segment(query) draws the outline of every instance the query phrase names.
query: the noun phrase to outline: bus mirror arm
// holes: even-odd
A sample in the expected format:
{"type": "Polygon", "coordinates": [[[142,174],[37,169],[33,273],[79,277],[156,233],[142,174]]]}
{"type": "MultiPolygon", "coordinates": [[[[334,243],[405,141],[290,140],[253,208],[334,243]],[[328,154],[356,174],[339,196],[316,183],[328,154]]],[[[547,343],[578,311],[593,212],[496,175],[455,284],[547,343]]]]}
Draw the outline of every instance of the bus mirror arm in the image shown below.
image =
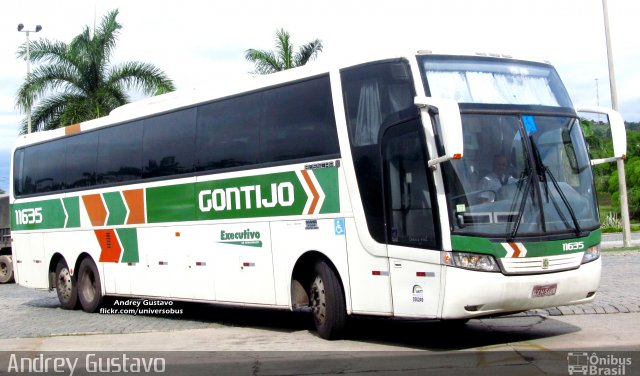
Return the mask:
{"type": "Polygon", "coordinates": [[[599,164],[615,162],[620,159],[625,159],[624,156],[622,158],[612,157],[596,159],[593,159],[589,162],[594,166],[599,164]]]}
{"type": "Polygon", "coordinates": [[[445,155],[440,157],[428,160],[427,164],[430,169],[435,170],[437,165],[448,161],[455,158],[449,158],[451,157],[445,155]]]}
{"type": "Polygon", "coordinates": [[[422,121],[425,126],[432,123],[432,119],[438,117],[433,126],[433,131],[436,136],[440,135],[440,140],[445,152],[443,156],[432,159],[428,161],[428,168],[435,169],[438,164],[454,159],[461,159],[463,155],[463,140],[462,127],[459,106],[455,100],[421,96],[416,96],[414,100],[415,105],[421,110],[422,121]]]}

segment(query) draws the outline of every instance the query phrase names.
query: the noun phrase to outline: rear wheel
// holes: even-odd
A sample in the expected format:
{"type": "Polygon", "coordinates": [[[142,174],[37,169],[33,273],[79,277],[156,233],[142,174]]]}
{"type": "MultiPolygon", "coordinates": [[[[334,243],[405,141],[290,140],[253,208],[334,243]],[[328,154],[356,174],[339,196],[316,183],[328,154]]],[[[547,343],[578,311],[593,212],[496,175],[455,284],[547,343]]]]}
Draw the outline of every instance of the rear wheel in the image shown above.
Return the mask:
{"type": "Polygon", "coordinates": [[[13,272],[13,268],[11,256],[7,255],[2,255],[0,258],[0,284],[9,283],[14,281],[13,272]]]}
{"type": "Polygon", "coordinates": [[[88,257],[83,259],[77,273],[78,278],[77,282],[78,286],[78,297],[83,310],[86,312],[93,313],[99,308],[103,298],[101,288],[101,284],[98,270],[95,264],[91,258],[88,257]]]}
{"type": "Polygon", "coordinates": [[[70,310],[76,309],[78,306],[78,297],[75,277],[71,275],[68,266],[64,259],[59,259],[56,269],[56,291],[62,308],[70,310]]]}
{"type": "Polygon", "coordinates": [[[323,261],[318,261],[315,266],[314,271],[314,275],[309,289],[310,303],[312,310],[316,328],[320,337],[331,340],[339,338],[343,333],[346,321],[346,310],[344,293],[335,272],[323,261]]]}

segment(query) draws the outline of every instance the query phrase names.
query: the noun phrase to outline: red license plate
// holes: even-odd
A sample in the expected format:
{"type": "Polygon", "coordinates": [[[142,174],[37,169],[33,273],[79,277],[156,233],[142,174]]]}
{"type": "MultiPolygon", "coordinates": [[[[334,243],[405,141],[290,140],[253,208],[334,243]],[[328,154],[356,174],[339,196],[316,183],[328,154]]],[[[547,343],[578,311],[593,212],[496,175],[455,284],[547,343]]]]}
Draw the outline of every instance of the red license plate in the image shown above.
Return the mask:
{"type": "Polygon", "coordinates": [[[532,297],[534,298],[539,297],[551,296],[556,294],[557,288],[557,284],[552,284],[550,285],[542,285],[534,286],[532,293],[532,297]]]}

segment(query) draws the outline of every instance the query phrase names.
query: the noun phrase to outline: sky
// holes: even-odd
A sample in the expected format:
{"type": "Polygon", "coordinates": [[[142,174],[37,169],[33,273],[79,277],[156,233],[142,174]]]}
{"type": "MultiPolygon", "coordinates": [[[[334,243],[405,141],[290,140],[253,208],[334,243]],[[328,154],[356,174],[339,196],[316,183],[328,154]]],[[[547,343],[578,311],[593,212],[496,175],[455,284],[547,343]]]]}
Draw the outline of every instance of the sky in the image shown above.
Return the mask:
{"type": "MultiPolygon", "coordinates": [[[[325,46],[317,62],[356,58],[373,52],[380,53],[418,50],[501,53],[519,57],[549,61],[556,67],[575,104],[611,106],[602,0],[334,0],[315,1],[293,0],[243,0],[213,1],[187,0],[164,2],[153,0],[31,0],[18,2],[3,2],[0,14],[0,189],[8,190],[11,147],[18,134],[20,120],[26,116],[15,109],[15,95],[26,74],[26,62],[17,58],[16,51],[25,40],[25,34],[17,31],[17,24],[22,22],[27,30],[34,30],[36,25],[42,25],[42,32],[29,34],[32,40],[43,38],[67,43],[86,26],[92,27],[110,10],[119,9],[118,21],[123,25],[111,63],[138,61],[151,63],[164,70],[179,90],[207,89],[248,75],[254,66],[243,58],[248,48],[273,49],[276,29],[283,28],[290,32],[294,44],[301,45],[319,37],[325,46]]],[[[640,121],[640,43],[638,23],[640,16],[640,0],[608,0],[609,15],[619,109],[627,121],[640,121]]],[[[133,97],[140,98],[140,93],[132,93],[133,97]]]]}

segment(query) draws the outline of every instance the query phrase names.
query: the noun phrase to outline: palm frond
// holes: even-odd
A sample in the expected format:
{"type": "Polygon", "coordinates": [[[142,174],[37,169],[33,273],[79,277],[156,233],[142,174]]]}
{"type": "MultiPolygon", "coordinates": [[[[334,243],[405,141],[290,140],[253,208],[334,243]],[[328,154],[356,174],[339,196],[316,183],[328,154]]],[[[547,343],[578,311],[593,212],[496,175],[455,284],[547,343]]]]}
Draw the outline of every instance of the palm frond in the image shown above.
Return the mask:
{"type": "MultiPolygon", "coordinates": [[[[65,43],[57,41],[51,41],[47,39],[41,39],[29,42],[30,62],[35,63],[45,62],[50,63],[56,63],[65,59],[65,55],[67,51],[68,47],[65,43]]],[[[16,53],[16,57],[26,60],[26,42],[20,45],[16,53]]]]}
{"type": "Polygon", "coordinates": [[[78,94],[82,92],[81,82],[78,82],[79,78],[73,66],[65,65],[44,65],[36,68],[25,82],[19,89],[16,98],[16,107],[24,111],[29,106],[40,98],[44,97],[50,92],[54,92],[60,90],[65,93],[76,93],[78,94]]]}
{"type": "Polygon", "coordinates": [[[245,59],[255,64],[255,70],[251,73],[264,74],[268,74],[304,65],[309,61],[315,58],[318,53],[322,51],[323,46],[321,41],[317,39],[304,45],[294,54],[294,46],[291,42],[290,34],[282,28],[276,30],[275,51],[271,51],[252,49],[245,50],[245,59]]]}
{"type": "Polygon", "coordinates": [[[248,49],[245,54],[245,59],[255,64],[255,70],[251,73],[260,74],[268,74],[283,70],[284,68],[281,62],[277,58],[275,54],[271,51],[248,49]]]}
{"type": "MultiPolygon", "coordinates": [[[[60,124],[60,116],[64,109],[68,104],[78,100],[78,96],[66,94],[57,94],[48,97],[39,102],[32,110],[32,132],[58,128],[63,125],[60,124]]],[[[27,119],[25,118],[21,123],[21,134],[27,133],[27,119]]]]}
{"type": "Polygon", "coordinates": [[[129,62],[113,67],[107,74],[107,78],[104,86],[109,87],[115,85],[119,85],[126,89],[138,89],[148,95],[155,95],[159,93],[165,93],[175,90],[174,84],[162,70],[148,63],[136,62],[129,62]]]}
{"type": "Polygon", "coordinates": [[[109,12],[103,19],[99,27],[95,30],[94,39],[97,43],[96,50],[102,54],[106,58],[110,57],[116,45],[117,39],[119,35],[119,31],[123,26],[115,20],[119,12],[118,8],[109,12]]]}
{"type": "Polygon", "coordinates": [[[298,51],[294,57],[295,66],[301,66],[305,65],[309,61],[314,59],[317,57],[318,53],[322,51],[323,47],[321,40],[315,38],[315,40],[304,45],[300,47],[298,51]]]}
{"type": "MultiPolygon", "coordinates": [[[[25,112],[35,104],[32,113],[32,122],[36,131],[50,129],[107,115],[113,109],[129,102],[128,89],[138,89],[147,95],[155,95],[175,90],[175,86],[163,71],[151,64],[135,62],[126,63],[111,68],[109,62],[117,41],[118,34],[122,26],[115,20],[119,13],[117,9],[108,13],[92,33],[89,27],[85,26],[80,34],[74,37],[70,44],[46,40],[47,39],[29,43],[31,60],[44,63],[36,68],[19,89],[16,96],[16,107],[25,112]]],[[[18,47],[17,56],[22,58],[26,57],[26,43],[18,47]]],[[[27,119],[22,120],[22,132],[26,131],[27,119]]]]}
{"type": "Polygon", "coordinates": [[[290,34],[282,28],[276,31],[276,47],[277,55],[282,65],[283,69],[289,69],[293,67],[292,62],[293,46],[290,41],[290,34]]]}

